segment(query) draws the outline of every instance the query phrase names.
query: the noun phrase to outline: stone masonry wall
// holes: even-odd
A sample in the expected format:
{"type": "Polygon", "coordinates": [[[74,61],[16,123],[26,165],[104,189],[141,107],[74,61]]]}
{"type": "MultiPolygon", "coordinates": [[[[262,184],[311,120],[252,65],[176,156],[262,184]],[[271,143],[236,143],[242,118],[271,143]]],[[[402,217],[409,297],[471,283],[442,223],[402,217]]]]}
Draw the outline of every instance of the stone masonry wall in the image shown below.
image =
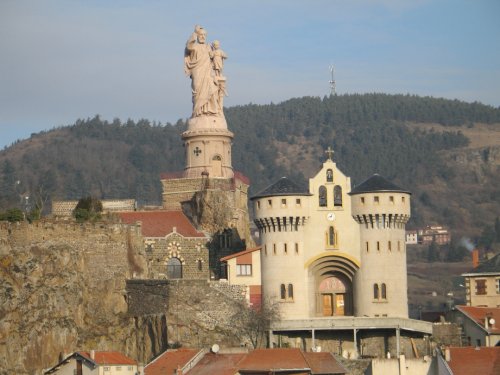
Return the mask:
{"type": "Polygon", "coordinates": [[[44,220],[33,224],[0,222],[0,355],[1,360],[0,374],[41,374],[42,369],[56,365],[60,353],[78,350],[118,350],[138,360],[148,359],[155,355],[152,350],[160,350],[162,333],[154,331],[161,328],[161,318],[147,317],[135,320],[128,315],[125,289],[126,279],[146,276],[147,268],[143,243],[137,227],[110,223],[79,224],[72,221],[44,220]]]}

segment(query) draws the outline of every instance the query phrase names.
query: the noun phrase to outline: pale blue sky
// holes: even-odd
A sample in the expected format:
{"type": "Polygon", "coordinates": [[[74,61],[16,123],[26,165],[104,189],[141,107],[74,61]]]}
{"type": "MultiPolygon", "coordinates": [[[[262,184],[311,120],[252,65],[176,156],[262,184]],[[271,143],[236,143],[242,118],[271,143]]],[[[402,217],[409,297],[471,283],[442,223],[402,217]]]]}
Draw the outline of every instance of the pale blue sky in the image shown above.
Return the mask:
{"type": "Polygon", "coordinates": [[[225,67],[229,97],[225,101],[225,105],[276,103],[293,97],[329,95],[330,63],[335,65],[338,94],[376,92],[413,94],[481,102],[500,107],[500,1],[496,0],[261,0],[164,1],[46,0],[0,0],[0,149],[18,139],[28,138],[31,133],[73,123],[78,119],[100,114],[104,119],[146,119],[166,123],[189,117],[191,111],[190,82],[183,72],[183,48],[196,23],[207,29],[209,42],[217,39],[228,56],[225,67]]]}

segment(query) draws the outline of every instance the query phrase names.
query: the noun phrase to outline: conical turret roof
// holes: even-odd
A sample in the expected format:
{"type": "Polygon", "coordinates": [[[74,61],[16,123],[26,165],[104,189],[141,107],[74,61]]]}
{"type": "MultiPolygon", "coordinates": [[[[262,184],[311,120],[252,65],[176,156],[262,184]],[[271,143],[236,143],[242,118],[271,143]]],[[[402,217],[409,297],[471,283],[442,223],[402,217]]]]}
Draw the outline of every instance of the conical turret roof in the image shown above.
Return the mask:
{"type": "Polygon", "coordinates": [[[352,195],[364,193],[379,192],[401,192],[411,194],[410,192],[406,190],[399,187],[378,174],[375,174],[360,184],[354,187],[349,194],[352,195]]]}
{"type": "Polygon", "coordinates": [[[287,196],[294,195],[307,196],[311,195],[308,191],[286,177],[282,177],[276,182],[272,184],[252,197],[251,196],[251,200],[258,198],[273,196],[287,196]]]}

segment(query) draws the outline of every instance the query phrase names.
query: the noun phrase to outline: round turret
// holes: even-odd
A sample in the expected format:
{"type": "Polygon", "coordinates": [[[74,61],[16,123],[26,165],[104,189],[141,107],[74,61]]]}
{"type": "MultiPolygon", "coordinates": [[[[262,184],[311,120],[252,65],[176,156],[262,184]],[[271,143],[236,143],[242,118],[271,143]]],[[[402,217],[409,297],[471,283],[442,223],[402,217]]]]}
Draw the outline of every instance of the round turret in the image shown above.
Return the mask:
{"type": "Polygon", "coordinates": [[[356,275],[356,283],[359,287],[356,299],[356,316],[387,316],[408,317],[405,236],[405,225],[410,217],[410,192],[395,185],[379,175],[375,175],[353,189],[350,193],[352,201],[352,216],[360,226],[361,254],[361,261],[362,267],[356,275]]]}

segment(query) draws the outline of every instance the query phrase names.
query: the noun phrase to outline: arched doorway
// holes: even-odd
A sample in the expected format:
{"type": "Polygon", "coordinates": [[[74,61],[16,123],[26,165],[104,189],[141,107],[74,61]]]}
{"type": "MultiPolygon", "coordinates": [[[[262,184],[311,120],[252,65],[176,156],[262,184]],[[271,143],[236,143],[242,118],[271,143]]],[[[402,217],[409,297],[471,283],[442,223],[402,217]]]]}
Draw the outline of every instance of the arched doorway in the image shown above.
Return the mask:
{"type": "Polygon", "coordinates": [[[181,279],[182,277],[182,264],[180,260],[180,259],[173,257],[168,260],[167,265],[167,275],[168,279],[181,279]]]}
{"type": "Polygon", "coordinates": [[[310,276],[314,284],[315,312],[315,316],[352,316],[354,313],[353,282],[354,274],[359,268],[359,263],[350,256],[339,253],[334,254],[326,253],[310,261],[308,267],[310,276]]]}
{"type": "Polygon", "coordinates": [[[212,176],[217,177],[222,177],[222,159],[220,155],[214,155],[212,159],[212,176]]]}
{"type": "Polygon", "coordinates": [[[336,274],[334,275],[325,277],[320,283],[318,288],[318,292],[321,296],[321,311],[323,316],[341,316],[352,315],[352,282],[344,276],[340,274],[336,274]]]}

